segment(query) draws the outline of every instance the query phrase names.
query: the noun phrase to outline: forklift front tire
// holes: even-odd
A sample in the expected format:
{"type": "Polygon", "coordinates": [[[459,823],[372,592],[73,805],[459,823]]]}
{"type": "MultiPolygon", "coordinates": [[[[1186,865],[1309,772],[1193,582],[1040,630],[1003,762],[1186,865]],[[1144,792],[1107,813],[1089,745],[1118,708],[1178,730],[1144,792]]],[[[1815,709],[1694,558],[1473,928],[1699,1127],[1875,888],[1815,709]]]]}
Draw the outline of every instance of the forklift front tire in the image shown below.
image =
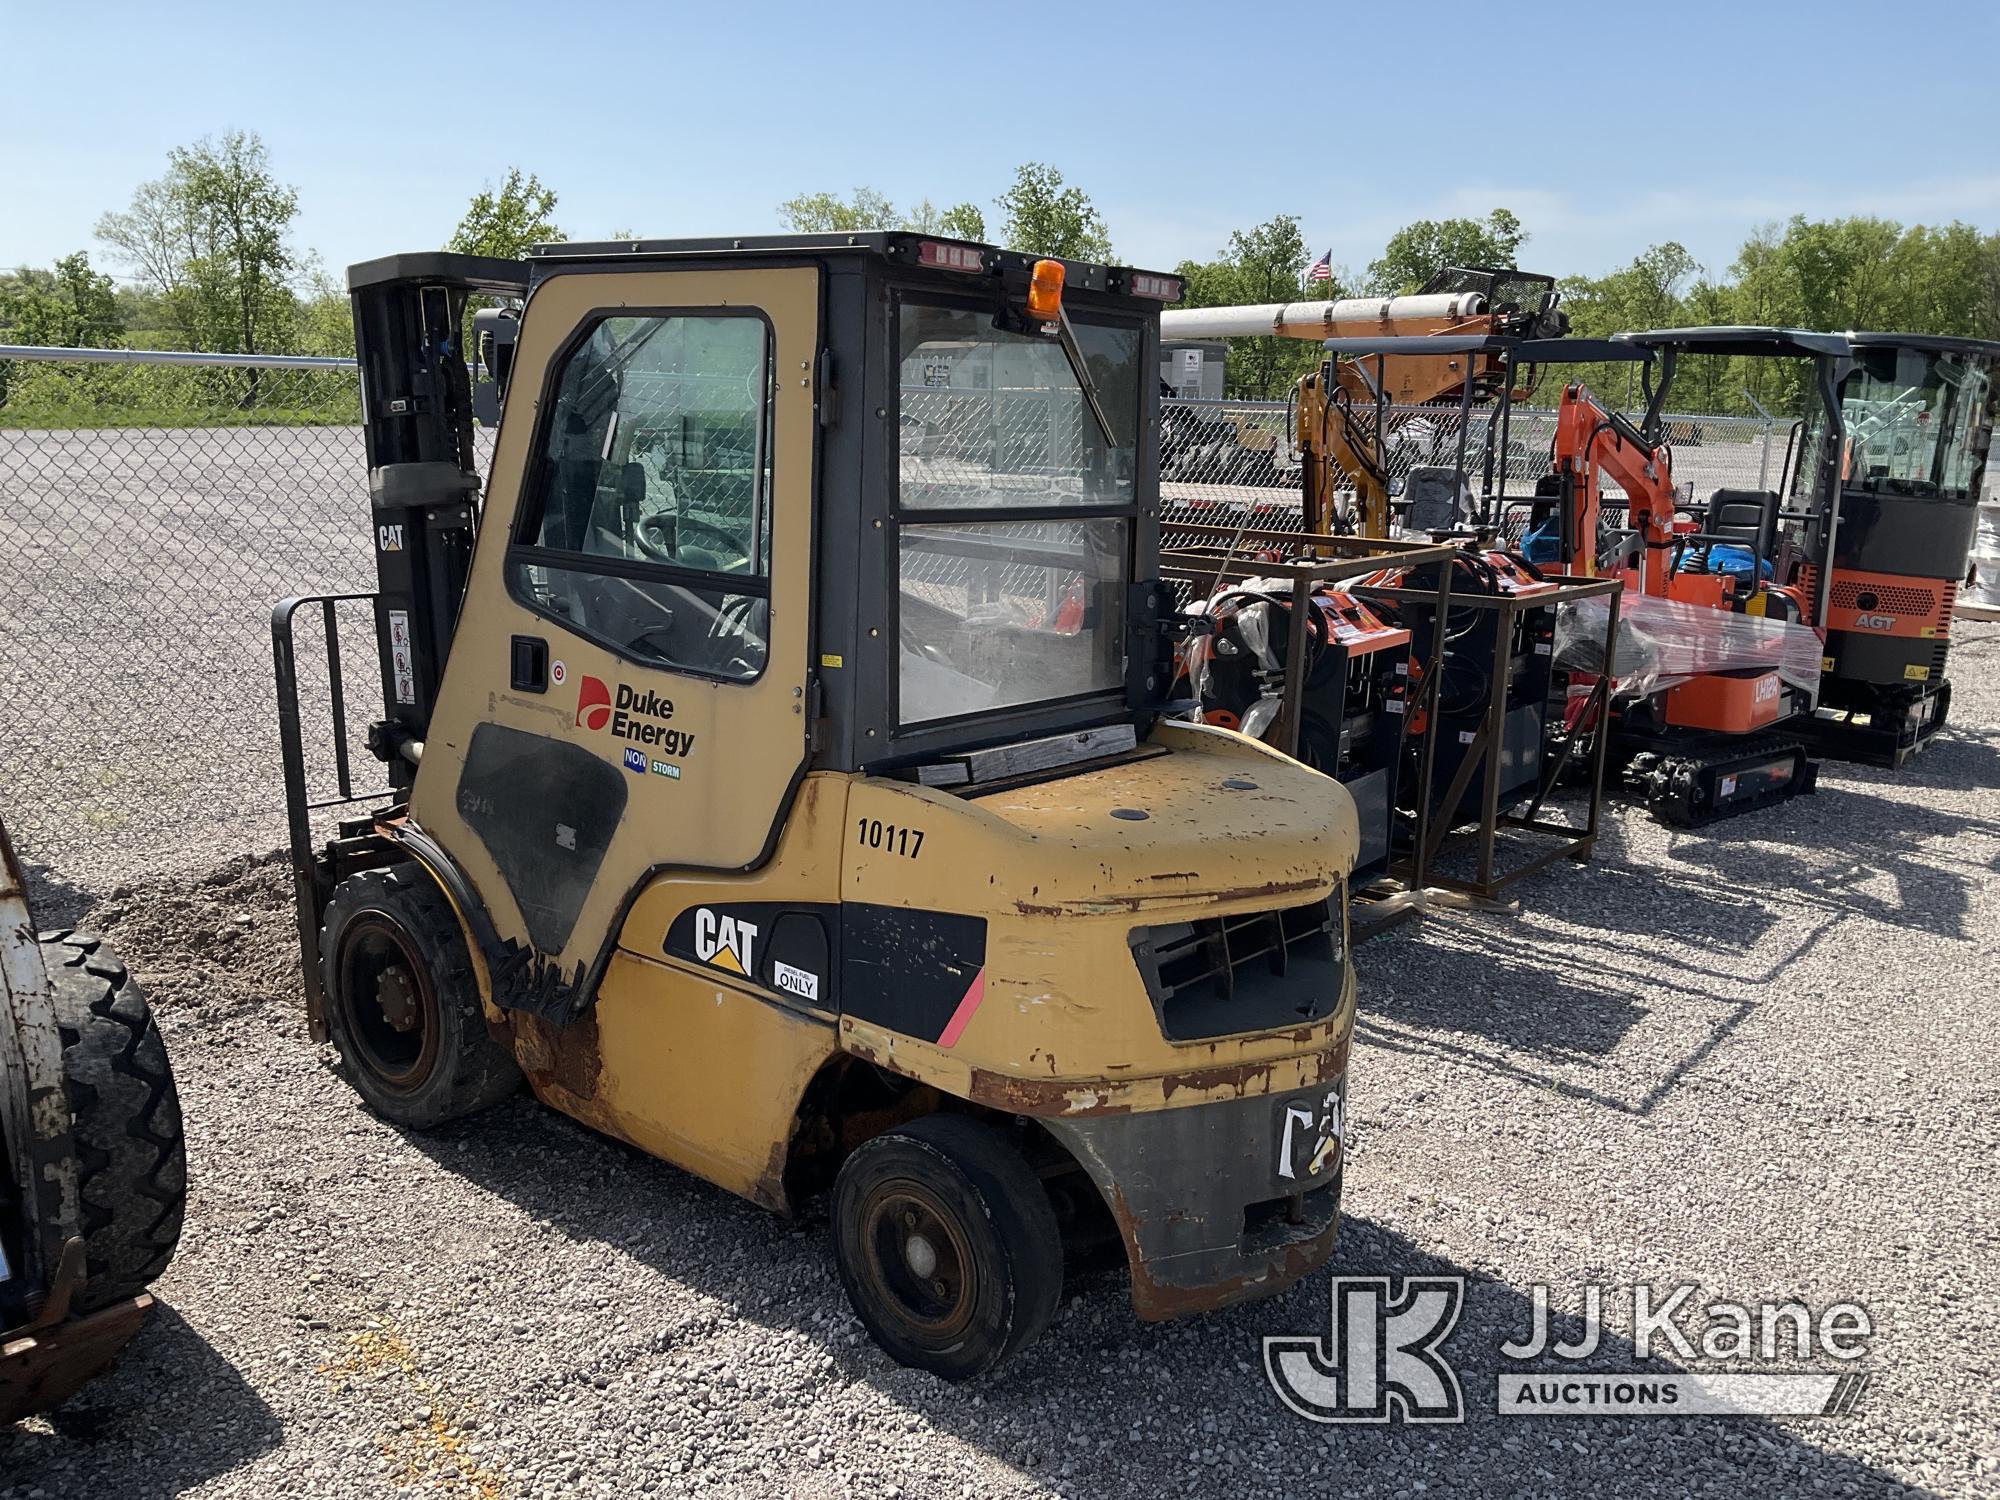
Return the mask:
{"type": "Polygon", "coordinates": [[[427,873],[414,865],[365,871],[340,882],[325,912],[320,947],[326,1019],[339,1071],[376,1113],[405,1129],[429,1129],[485,1109],[516,1090],[522,1079],[512,1054],[487,1030],[464,933],[450,903],[427,873]]]}
{"type": "Polygon", "coordinates": [[[833,1216],[836,1259],[850,1303],[877,1343],[896,1360],[955,1382],[995,1369],[1039,1335],[1057,1312],[1062,1292],[1063,1251],[1059,1226],[1046,1192],[1024,1157],[992,1126],[956,1115],[930,1115],[870,1139],[848,1157],[835,1182],[833,1216]]]}

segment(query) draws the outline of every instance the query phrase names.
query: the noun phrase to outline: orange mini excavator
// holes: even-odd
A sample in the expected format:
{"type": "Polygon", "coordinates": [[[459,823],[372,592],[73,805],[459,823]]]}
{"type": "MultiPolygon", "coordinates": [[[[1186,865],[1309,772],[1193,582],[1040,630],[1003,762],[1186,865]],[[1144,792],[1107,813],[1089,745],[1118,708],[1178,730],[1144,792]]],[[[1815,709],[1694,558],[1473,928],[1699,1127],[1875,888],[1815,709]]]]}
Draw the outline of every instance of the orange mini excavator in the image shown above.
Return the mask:
{"type": "MultiPolygon", "coordinates": [[[[1627,784],[1669,825],[1698,826],[1813,790],[1818,775],[1800,730],[1815,710],[1819,676],[1816,638],[1798,623],[1809,613],[1800,589],[1776,582],[1744,530],[1757,524],[1753,497],[1718,490],[1705,523],[1687,517],[1660,415],[1667,383],[1651,393],[1643,426],[1600,405],[1581,382],[1566,385],[1559,403],[1549,471],[1539,482],[1524,550],[1531,559],[1560,562],[1582,575],[1623,574],[1629,591],[1621,617],[1610,748],[1627,784]],[[1602,507],[1606,479],[1623,492],[1623,526],[1602,507]]],[[[1590,664],[1558,646],[1558,666],[1569,669],[1573,700],[1591,679],[1590,664]]],[[[1570,717],[1567,733],[1594,732],[1570,717]]]]}
{"type": "Polygon", "coordinates": [[[1995,383],[2000,343],[1955,337],[1887,332],[1819,333],[1756,326],[1656,330],[1617,337],[1658,359],[1662,385],[1649,404],[1647,432],[1661,431],[1658,413],[1679,359],[1688,355],[1791,361],[1804,367],[1804,412],[1792,430],[1779,483],[1773,490],[1718,489],[1707,501],[1693,534],[1653,535],[1648,551],[1667,560],[1664,583],[1670,597],[1695,597],[1716,589],[1728,609],[1803,619],[1823,644],[1814,710],[1787,728],[1820,754],[1894,768],[1925,746],[1944,724],[1951,700],[1946,671],[1955,593],[1966,572],[2000,394],[1995,383]],[[1733,553],[1734,585],[1718,577],[1724,553],[1733,553]]]}
{"type": "Polygon", "coordinates": [[[1617,630],[1616,686],[1607,715],[1588,707],[1604,670],[1605,600],[1581,600],[1555,623],[1552,688],[1567,691],[1567,706],[1546,721],[1553,738],[1585,742],[1605,730],[1611,763],[1662,822],[1694,827],[1812,790],[1817,773],[1799,736],[1785,732],[1812,714],[1819,671],[1817,639],[1797,622],[1802,611],[1796,592],[1706,566],[1711,553],[1738,540],[1684,517],[1661,412],[1667,386],[1652,388],[1652,351],[1643,345],[1609,340],[1441,334],[1328,340],[1329,353],[1373,374],[1378,389],[1393,389],[1406,362],[1452,360],[1465,370],[1485,369],[1482,387],[1497,397],[1483,448],[1511,451],[1511,405],[1548,366],[1615,359],[1642,362],[1649,405],[1642,425],[1601,406],[1580,383],[1565,388],[1546,474],[1537,482],[1529,533],[1519,554],[1507,550],[1501,530],[1509,465],[1484,464],[1480,498],[1472,497],[1466,455],[1476,386],[1461,391],[1459,454],[1453,470],[1411,469],[1400,518],[1403,528],[1462,539],[1465,553],[1517,572],[1553,563],[1572,576],[1624,576],[1627,587],[1617,630]],[[1603,499],[1608,484],[1624,491],[1625,525],[1615,526],[1603,499]]]}

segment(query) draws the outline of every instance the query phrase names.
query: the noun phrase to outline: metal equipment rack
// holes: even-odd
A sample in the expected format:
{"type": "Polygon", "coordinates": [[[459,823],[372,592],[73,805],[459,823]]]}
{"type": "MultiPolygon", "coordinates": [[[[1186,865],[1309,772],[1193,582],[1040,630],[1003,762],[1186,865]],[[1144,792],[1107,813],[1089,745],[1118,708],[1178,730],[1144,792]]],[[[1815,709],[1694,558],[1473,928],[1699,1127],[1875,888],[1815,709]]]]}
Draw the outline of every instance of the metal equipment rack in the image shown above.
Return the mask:
{"type": "MultiPolygon", "coordinates": [[[[1419,682],[1403,718],[1403,739],[1419,719],[1435,730],[1449,619],[1460,608],[1496,610],[1495,640],[1510,640],[1522,610],[1559,608],[1589,598],[1608,597],[1603,673],[1589,691],[1581,722],[1602,722],[1613,679],[1620,585],[1617,580],[1546,574],[1555,588],[1525,596],[1451,593],[1452,560],[1462,539],[1425,542],[1176,522],[1160,555],[1162,577],[1204,598],[1225,584],[1254,578],[1287,581],[1291,590],[1290,630],[1281,705],[1272,743],[1296,756],[1305,684],[1306,608],[1316,589],[1333,585],[1361,600],[1430,612],[1430,630],[1419,682]],[[1387,571],[1419,568],[1437,564],[1436,587],[1361,581],[1387,571]],[[1293,554],[1275,562],[1267,556],[1273,550],[1293,554]],[[1240,556],[1247,544],[1262,556],[1240,556]]],[[[1581,827],[1542,817],[1543,806],[1570,764],[1573,739],[1567,735],[1545,765],[1523,813],[1507,813],[1501,806],[1504,719],[1514,664],[1510,653],[1498,652],[1485,712],[1442,800],[1433,797],[1437,733],[1422,734],[1418,756],[1413,834],[1409,846],[1393,860],[1387,881],[1352,894],[1370,906],[1375,919],[1356,922],[1357,937],[1369,936],[1412,912],[1427,891],[1441,890],[1484,901],[1496,900],[1506,886],[1562,857],[1588,861],[1600,826],[1606,737],[1591,736],[1587,807],[1581,827]],[[1476,845],[1476,875],[1468,878],[1436,869],[1455,824],[1448,810],[1457,808],[1476,777],[1480,778],[1480,813],[1471,836],[1476,845]],[[1506,869],[1499,868],[1499,841],[1503,830],[1552,837],[1553,845],[1506,869]]]]}

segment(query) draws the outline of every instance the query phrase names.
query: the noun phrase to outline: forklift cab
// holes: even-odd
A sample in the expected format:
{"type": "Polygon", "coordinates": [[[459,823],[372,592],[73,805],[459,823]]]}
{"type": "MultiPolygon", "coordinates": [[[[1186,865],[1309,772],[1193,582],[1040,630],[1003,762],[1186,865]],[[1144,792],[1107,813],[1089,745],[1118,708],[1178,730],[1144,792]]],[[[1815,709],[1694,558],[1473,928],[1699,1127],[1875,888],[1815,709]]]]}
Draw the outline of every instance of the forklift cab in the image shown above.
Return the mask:
{"type": "Polygon", "coordinates": [[[1327,1258],[1336,1229],[1344,1075],[1353,1017],[1344,884],[1358,845],[1352,800],[1311,771],[1239,735],[1167,718],[1173,638],[1158,556],[1158,307],[1180,295],[1174,278],[899,233],[543,246],[520,263],[431,255],[368,263],[350,273],[365,383],[384,713],[369,735],[394,784],[386,804],[314,843],[287,623],[306,601],[279,606],[279,663],[309,1012],[372,1107],[411,1126],[465,1115],[523,1077],[545,1103],[779,1211],[830,1185],[839,1266],[861,1318],[896,1357],[956,1378],[992,1367],[1052,1314],[1065,1243],[1099,1228],[1126,1248],[1138,1313],[1162,1318],[1276,1291],[1327,1258]],[[472,451],[473,393],[459,332],[474,294],[520,303],[478,324],[481,359],[507,386],[482,502],[472,451]]]}

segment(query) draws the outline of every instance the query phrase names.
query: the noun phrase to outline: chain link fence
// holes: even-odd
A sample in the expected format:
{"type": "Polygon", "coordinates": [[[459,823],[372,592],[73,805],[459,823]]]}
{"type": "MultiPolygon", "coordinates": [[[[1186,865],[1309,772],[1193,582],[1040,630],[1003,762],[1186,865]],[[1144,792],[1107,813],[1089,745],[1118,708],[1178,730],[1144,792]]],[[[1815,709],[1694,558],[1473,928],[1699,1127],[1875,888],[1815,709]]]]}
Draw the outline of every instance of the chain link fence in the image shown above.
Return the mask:
{"type": "MultiPolygon", "coordinates": [[[[283,839],[269,624],[270,606],[290,594],[371,593],[374,583],[358,382],[352,361],[116,351],[0,350],[0,814],[46,878],[103,881],[158,867],[197,868],[283,839]]],[[[1283,404],[1164,402],[1162,472],[1168,519],[1297,528],[1299,469],[1283,404]]],[[[1067,491],[1081,482],[1074,404],[1058,418],[1038,392],[982,409],[980,426],[936,396],[913,393],[904,413],[906,454],[946,489],[965,467],[1006,469],[1019,485],[1067,491]]],[[[1716,485],[1776,484],[1787,434],[1751,419],[1675,417],[1677,478],[1703,496],[1716,485]]],[[[1392,409],[1388,453],[1391,476],[1457,456],[1457,411],[1392,409]]],[[[307,743],[319,785],[333,780],[322,649],[302,616],[299,655],[307,743]]],[[[352,720],[362,729],[374,712],[372,619],[364,605],[338,611],[352,720]]],[[[1509,490],[1526,494],[1545,459],[1553,417],[1518,411],[1506,447],[1509,490]]],[[[1062,610],[1069,595],[1038,575],[1031,590],[1043,610],[1062,610]]],[[[1475,474],[1484,458],[1484,412],[1467,442],[1475,474]]],[[[374,766],[361,745],[350,745],[358,781],[374,766]]]]}
{"type": "MultiPolygon", "coordinates": [[[[1297,508],[1302,475],[1290,411],[1284,402],[1170,400],[1162,402],[1162,493],[1169,515],[1191,521],[1204,511],[1228,512],[1230,522],[1245,504],[1272,516],[1297,508]]],[[[1717,488],[1769,489],[1778,483],[1785,461],[1789,429],[1756,417],[1673,414],[1665,419],[1674,451],[1674,481],[1698,505],[1717,488]]],[[[1493,409],[1473,408],[1464,450],[1467,471],[1476,492],[1490,471],[1491,491],[1506,507],[1510,531],[1517,537],[1536,479],[1548,470],[1557,419],[1554,411],[1515,408],[1502,435],[1493,409]]],[[[1459,459],[1461,415],[1458,407],[1392,406],[1387,412],[1384,454],[1393,492],[1416,466],[1454,465],[1459,459]]],[[[1616,503],[1620,493],[1612,486],[1606,496],[1616,503]]]]}

